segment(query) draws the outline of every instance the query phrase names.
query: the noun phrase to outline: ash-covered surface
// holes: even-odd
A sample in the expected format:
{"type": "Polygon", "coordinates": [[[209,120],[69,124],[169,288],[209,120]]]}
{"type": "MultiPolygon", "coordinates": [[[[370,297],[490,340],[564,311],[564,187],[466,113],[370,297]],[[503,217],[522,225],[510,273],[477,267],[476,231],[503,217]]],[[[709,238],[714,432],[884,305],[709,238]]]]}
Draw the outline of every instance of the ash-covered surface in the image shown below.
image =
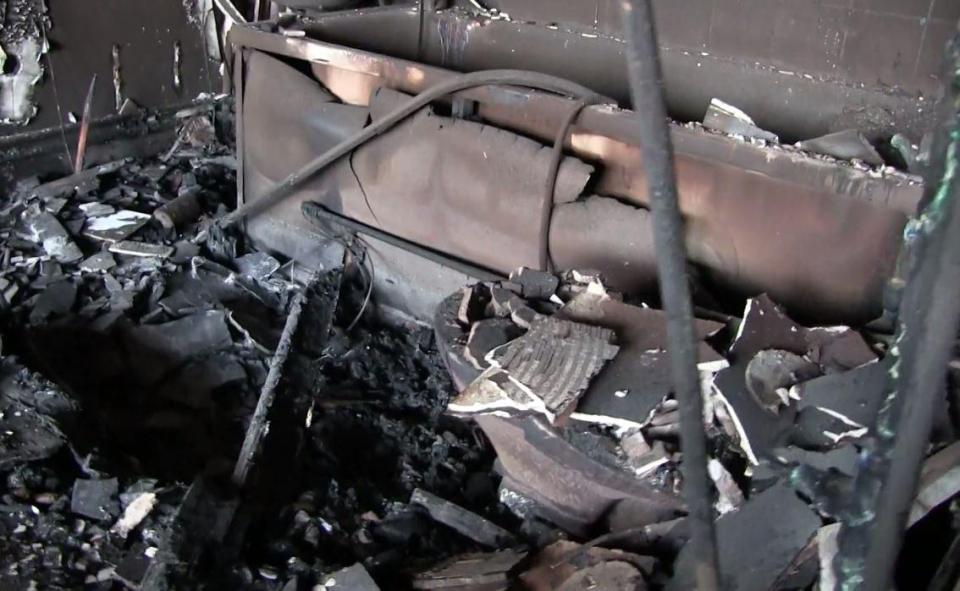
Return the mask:
{"type": "Polygon", "coordinates": [[[327,336],[316,313],[305,313],[282,391],[309,416],[294,426],[275,418],[270,430],[298,434],[299,452],[282,457],[275,467],[285,482],[239,488],[229,478],[295,295],[303,289],[291,266],[249,245],[241,231],[221,229],[214,221],[235,204],[236,179],[228,105],[184,112],[176,145],[153,159],[105,163],[64,179],[24,178],[2,190],[0,278],[3,364],[0,371],[0,588],[217,588],[308,589],[333,571],[361,562],[386,588],[450,556],[481,547],[408,503],[415,489],[425,490],[505,524],[516,522],[498,502],[492,450],[475,427],[444,414],[453,389],[429,329],[404,330],[372,324],[370,311],[347,333],[363,299],[363,281],[339,281],[339,272],[321,279],[338,310],[319,311],[336,317],[327,336]],[[173,220],[154,214],[172,210],[173,220]]]}
{"type": "Polygon", "coordinates": [[[282,581],[297,580],[300,587],[321,583],[321,575],[360,561],[386,588],[447,556],[478,549],[477,545],[436,522],[408,504],[414,488],[422,488],[495,519],[510,521],[497,507],[496,487],[491,472],[494,458],[479,432],[464,422],[443,415],[453,389],[427,329],[401,332],[384,326],[361,326],[349,334],[336,327],[321,358],[307,362],[309,377],[301,392],[309,392],[312,408],[302,453],[295,461],[303,479],[299,491],[276,512],[264,516],[265,535],[248,538],[247,561],[235,570],[233,583],[271,589],[274,577],[282,581]]]}

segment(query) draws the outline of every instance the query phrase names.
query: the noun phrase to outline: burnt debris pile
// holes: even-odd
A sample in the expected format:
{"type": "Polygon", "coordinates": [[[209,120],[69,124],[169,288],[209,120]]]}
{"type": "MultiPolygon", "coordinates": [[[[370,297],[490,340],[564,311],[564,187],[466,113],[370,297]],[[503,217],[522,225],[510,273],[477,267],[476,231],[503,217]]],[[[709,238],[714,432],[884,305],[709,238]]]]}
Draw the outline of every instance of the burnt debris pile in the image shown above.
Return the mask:
{"type": "MultiPolygon", "coordinates": [[[[318,274],[256,247],[242,232],[217,222],[235,206],[236,162],[220,123],[229,119],[219,105],[182,112],[175,146],[152,158],[104,163],[63,178],[22,180],[9,191],[0,211],[3,357],[0,361],[0,588],[352,590],[393,589],[692,589],[679,427],[663,312],[610,290],[596,272],[518,270],[508,280],[471,284],[444,299],[431,326],[386,324],[369,295],[373,279],[362,241],[341,237],[344,265],[318,274]]],[[[739,316],[701,310],[695,324],[721,578],[729,589],[831,589],[840,515],[858,469],[861,448],[883,402],[891,339],[882,332],[800,325],[766,294],[750,299],[739,316]]],[[[924,547],[931,569],[910,569],[911,576],[929,578],[949,544],[959,482],[955,383],[947,385],[907,536],[924,547]]]]}

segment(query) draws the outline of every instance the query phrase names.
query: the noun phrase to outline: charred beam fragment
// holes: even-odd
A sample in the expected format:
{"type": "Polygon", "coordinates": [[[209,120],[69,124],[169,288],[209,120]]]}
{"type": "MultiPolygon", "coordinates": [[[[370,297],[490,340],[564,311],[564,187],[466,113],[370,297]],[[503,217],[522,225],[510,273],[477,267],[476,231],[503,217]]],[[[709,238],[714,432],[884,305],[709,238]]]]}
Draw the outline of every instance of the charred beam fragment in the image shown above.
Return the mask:
{"type": "Polygon", "coordinates": [[[423,507],[433,519],[451,528],[481,545],[496,549],[508,546],[515,542],[513,535],[499,526],[476,514],[433,494],[419,488],[414,490],[410,500],[411,504],[423,507]]]}
{"type": "Polygon", "coordinates": [[[277,349],[271,361],[268,374],[260,393],[256,408],[249,424],[233,474],[233,482],[241,488],[246,484],[249,473],[254,462],[269,425],[268,416],[289,355],[293,344],[293,337],[297,330],[304,305],[305,297],[304,293],[299,293],[293,300],[277,349]]]}

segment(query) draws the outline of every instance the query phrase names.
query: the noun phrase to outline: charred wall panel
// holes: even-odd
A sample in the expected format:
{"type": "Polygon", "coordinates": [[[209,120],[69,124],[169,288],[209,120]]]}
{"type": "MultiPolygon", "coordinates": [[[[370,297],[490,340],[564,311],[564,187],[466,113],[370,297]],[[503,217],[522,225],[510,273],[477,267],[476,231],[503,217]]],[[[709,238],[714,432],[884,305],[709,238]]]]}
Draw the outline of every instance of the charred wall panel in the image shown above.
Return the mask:
{"type": "MultiPolygon", "coordinates": [[[[93,118],[98,119],[117,112],[114,78],[115,63],[119,65],[120,99],[129,98],[141,106],[151,108],[187,103],[203,92],[219,92],[221,88],[217,63],[209,61],[197,17],[186,6],[192,2],[139,0],[46,0],[49,52],[40,57],[41,78],[32,97],[38,111],[25,125],[0,124],[0,136],[54,127],[65,121],[71,112],[79,117],[92,76],[97,74],[97,84],[92,109],[93,118]]],[[[43,8],[43,0],[2,0],[0,4],[1,27],[10,28],[27,5],[43,8]]],[[[9,39],[4,39],[5,51],[10,54],[9,39]]]]}
{"type": "MultiPolygon", "coordinates": [[[[658,19],[668,106],[674,118],[701,121],[711,98],[718,97],[745,110],[763,127],[791,142],[854,127],[874,139],[905,132],[916,141],[930,127],[931,105],[940,91],[937,73],[942,50],[953,25],[949,15],[958,9],[941,8],[935,17],[910,17],[864,8],[840,8],[822,3],[766,2],[761,6],[720,6],[728,0],[698,0],[660,8],[658,19]]],[[[426,14],[423,23],[414,8],[395,8],[333,13],[315,19],[306,27],[317,39],[463,71],[499,68],[530,69],[569,78],[628,105],[628,97],[618,11],[612,0],[582,3],[525,2],[501,1],[502,13],[481,13],[465,4],[461,10],[444,10],[426,14]]]]}
{"type": "MultiPolygon", "coordinates": [[[[653,0],[659,41],[667,47],[707,52],[711,55],[770,64],[811,74],[927,92],[935,91],[943,49],[960,16],[960,3],[950,0],[821,0],[810,2],[775,0],[653,0]]],[[[486,5],[501,10],[515,19],[543,23],[554,22],[615,35],[621,30],[617,0],[598,0],[583,2],[572,0],[490,0],[486,5]]]]}

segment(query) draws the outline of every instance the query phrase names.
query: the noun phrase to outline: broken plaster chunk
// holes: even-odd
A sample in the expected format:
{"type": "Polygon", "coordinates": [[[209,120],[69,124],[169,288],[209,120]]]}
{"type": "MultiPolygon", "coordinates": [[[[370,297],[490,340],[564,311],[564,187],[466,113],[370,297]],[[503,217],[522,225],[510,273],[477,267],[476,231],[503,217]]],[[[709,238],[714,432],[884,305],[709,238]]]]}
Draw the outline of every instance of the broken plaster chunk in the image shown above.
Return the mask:
{"type": "Polygon", "coordinates": [[[51,197],[42,200],[44,210],[45,210],[53,214],[58,214],[65,207],[68,202],[67,198],[55,197],[51,197]]]}
{"type": "Polygon", "coordinates": [[[779,137],[775,134],[758,127],[752,119],[743,111],[717,98],[713,98],[703,119],[703,125],[708,128],[728,134],[767,141],[773,143],[779,143],[779,137]]]}
{"type": "Polygon", "coordinates": [[[126,98],[120,108],[118,114],[122,116],[127,116],[132,115],[141,111],[141,107],[134,101],[128,98],[126,98]]]}
{"type": "Polygon", "coordinates": [[[846,371],[877,360],[878,356],[858,332],[844,326],[837,327],[815,327],[807,330],[807,336],[810,347],[809,358],[820,365],[824,373],[828,374],[846,371]]]}
{"type": "MultiPolygon", "coordinates": [[[[845,327],[808,329],[791,320],[766,294],[748,300],[741,323],[729,353],[733,365],[718,372],[712,383],[712,396],[737,433],[736,440],[751,464],[757,465],[761,458],[768,457],[773,448],[781,444],[786,436],[797,431],[792,413],[773,414],[750,392],[747,367],[759,352],[767,350],[785,351],[814,362],[824,358],[824,351],[837,344],[842,355],[827,355],[830,359],[847,358],[847,353],[860,347],[847,348],[853,341],[839,345],[838,340],[847,339],[849,330],[845,327]]],[[[797,400],[796,389],[826,378],[820,377],[793,387],[783,397],[783,392],[776,393],[779,399],[797,400]]],[[[859,354],[854,353],[851,359],[859,354]]]]}
{"type": "Polygon", "coordinates": [[[514,383],[507,372],[495,367],[489,367],[461,392],[451,400],[448,406],[448,411],[455,414],[482,414],[496,412],[518,413],[533,412],[547,413],[543,403],[518,384],[514,383]]]}
{"type": "MultiPolygon", "coordinates": [[[[562,317],[586,323],[601,325],[615,332],[620,349],[616,357],[595,377],[571,418],[631,430],[647,426],[658,407],[671,394],[673,389],[666,349],[666,317],[662,311],[628,304],[610,297],[588,293],[581,293],[572,298],[557,314],[562,317]]],[[[697,319],[695,326],[698,343],[698,366],[708,382],[713,372],[727,365],[726,360],[702,340],[722,329],[721,323],[697,319]]]]}
{"type": "Polygon", "coordinates": [[[118,160],[86,169],[74,174],[51,181],[40,185],[31,190],[30,195],[45,202],[53,198],[65,198],[77,193],[86,193],[96,190],[100,185],[100,176],[112,173],[117,171],[126,164],[126,160],[118,160]]]}
{"type": "Polygon", "coordinates": [[[666,450],[662,441],[656,441],[648,451],[639,455],[628,454],[628,465],[633,471],[636,477],[642,478],[651,474],[665,464],[671,461],[671,456],[666,450]]]}
{"type": "Polygon", "coordinates": [[[144,520],[154,508],[157,503],[157,497],[155,493],[151,492],[143,492],[127,505],[122,516],[114,525],[110,531],[124,538],[144,520]]]}
{"type": "Polygon", "coordinates": [[[171,256],[174,251],[173,247],[160,244],[156,244],[123,240],[113,244],[108,248],[111,253],[140,257],[165,259],[171,256]]]}
{"type": "Polygon", "coordinates": [[[510,317],[513,322],[524,329],[529,329],[537,318],[540,316],[537,312],[525,305],[512,311],[510,317]]]}
{"type": "Polygon", "coordinates": [[[884,166],[884,161],[877,151],[861,132],[855,129],[849,129],[828,134],[807,140],[797,142],[796,146],[802,150],[830,156],[844,160],[860,160],[872,166],[884,166]]]}
{"type": "Polygon", "coordinates": [[[759,352],[751,359],[746,368],[746,386],[759,404],[776,415],[780,408],[789,404],[789,388],[797,383],[817,377],[820,373],[819,367],[803,357],[789,351],[774,349],[766,349],[759,352]]]}
{"type": "Polygon", "coordinates": [[[658,408],[672,390],[672,381],[665,353],[659,352],[641,352],[629,346],[620,350],[615,358],[592,380],[589,388],[577,404],[576,412],[571,415],[574,420],[633,430],[646,427],[656,413],[658,408]]]}
{"type": "Polygon", "coordinates": [[[121,210],[113,214],[89,219],[84,234],[95,239],[113,243],[124,240],[145,225],[152,217],[148,214],[126,210],[121,210]]]}
{"type": "Polygon", "coordinates": [[[27,224],[33,239],[41,243],[46,253],[54,259],[63,263],[71,263],[76,262],[83,258],[83,253],[73,241],[67,231],[56,217],[51,213],[44,211],[32,216],[28,219],[27,224]]]}
{"type": "Polygon", "coordinates": [[[718,460],[711,458],[708,463],[708,472],[718,492],[718,497],[715,506],[719,514],[723,515],[737,509],[744,501],[744,497],[742,492],[730,473],[718,460]]]}
{"type": "Polygon", "coordinates": [[[820,572],[819,583],[819,591],[837,591],[837,586],[836,573],[834,567],[834,561],[839,550],[838,541],[839,532],[842,527],[840,523],[835,523],[823,527],[818,530],[816,538],[820,572]]]}

